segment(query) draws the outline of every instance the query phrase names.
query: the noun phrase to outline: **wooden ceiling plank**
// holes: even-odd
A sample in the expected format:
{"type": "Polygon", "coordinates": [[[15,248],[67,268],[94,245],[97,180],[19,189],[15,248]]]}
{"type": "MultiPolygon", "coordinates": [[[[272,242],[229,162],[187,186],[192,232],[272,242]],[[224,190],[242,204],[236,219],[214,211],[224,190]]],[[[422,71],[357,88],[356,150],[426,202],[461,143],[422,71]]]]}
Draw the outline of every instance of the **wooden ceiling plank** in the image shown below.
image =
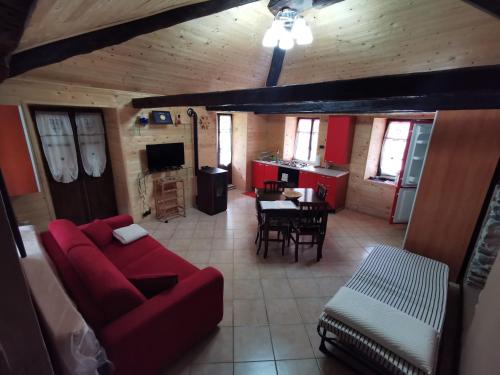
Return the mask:
{"type": "Polygon", "coordinates": [[[210,0],[205,2],[186,6],[178,8],[136,20],[68,38],[16,53],[12,56],[10,76],[15,76],[35,68],[59,62],[76,55],[89,53],[95,50],[121,43],[140,35],[149,33],[181,23],[216,13],[239,6],[254,2],[257,0],[210,0]]]}

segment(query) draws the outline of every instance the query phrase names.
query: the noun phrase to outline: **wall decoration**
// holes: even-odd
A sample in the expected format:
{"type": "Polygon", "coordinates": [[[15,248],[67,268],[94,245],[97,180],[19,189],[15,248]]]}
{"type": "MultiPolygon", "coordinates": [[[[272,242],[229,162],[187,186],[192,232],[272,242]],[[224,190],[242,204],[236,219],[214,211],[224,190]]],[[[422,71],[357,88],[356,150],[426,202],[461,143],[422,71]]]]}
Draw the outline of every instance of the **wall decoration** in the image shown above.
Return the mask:
{"type": "Polygon", "coordinates": [[[201,129],[208,130],[210,125],[209,118],[208,116],[201,116],[199,121],[201,129]]]}
{"type": "Polygon", "coordinates": [[[149,123],[149,119],[148,116],[144,115],[139,115],[138,118],[138,123],[143,126],[145,126],[149,123]]]}
{"type": "Polygon", "coordinates": [[[168,111],[152,111],[151,114],[152,118],[152,122],[155,124],[173,124],[172,118],[170,112],[168,111]]]}

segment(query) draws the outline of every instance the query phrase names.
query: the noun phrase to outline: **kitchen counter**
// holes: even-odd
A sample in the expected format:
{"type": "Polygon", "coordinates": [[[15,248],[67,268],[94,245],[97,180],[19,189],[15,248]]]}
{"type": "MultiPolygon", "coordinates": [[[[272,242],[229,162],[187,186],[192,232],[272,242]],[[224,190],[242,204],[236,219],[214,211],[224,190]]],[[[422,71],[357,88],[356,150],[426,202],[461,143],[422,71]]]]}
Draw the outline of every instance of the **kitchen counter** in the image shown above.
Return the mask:
{"type": "Polygon", "coordinates": [[[269,165],[293,169],[301,171],[309,172],[334,177],[341,177],[348,174],[350,172],[337,169],[333,169],[318,167],[311,166],[303,167],[296,167],[285,165],[275,162],[257,160],[253,160],[256,162],[269,165]]]}

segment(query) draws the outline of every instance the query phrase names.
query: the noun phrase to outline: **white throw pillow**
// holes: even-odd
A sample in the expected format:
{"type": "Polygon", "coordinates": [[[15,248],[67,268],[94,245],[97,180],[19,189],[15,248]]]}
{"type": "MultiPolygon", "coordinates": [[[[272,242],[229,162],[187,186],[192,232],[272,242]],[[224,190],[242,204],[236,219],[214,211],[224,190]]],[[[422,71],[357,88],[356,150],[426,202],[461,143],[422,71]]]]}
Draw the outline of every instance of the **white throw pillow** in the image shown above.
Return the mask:
{"type": "Polygon", "coordinates": [[[144,228],[137,224],[131,224],[131,225],[113,230],[113,236],[123,244],[128,244],[148,235],[149,234],[144,228]]]}

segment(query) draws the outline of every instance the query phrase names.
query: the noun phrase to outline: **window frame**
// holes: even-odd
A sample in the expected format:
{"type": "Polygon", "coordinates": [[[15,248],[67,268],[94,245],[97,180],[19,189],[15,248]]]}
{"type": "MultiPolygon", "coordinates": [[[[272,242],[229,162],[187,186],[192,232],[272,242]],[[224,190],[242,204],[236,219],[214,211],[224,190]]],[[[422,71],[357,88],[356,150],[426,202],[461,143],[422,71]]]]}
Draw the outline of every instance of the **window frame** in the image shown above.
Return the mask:
{"type": "MultiPolygon", "coordinates": [[[[408,140],[411,136],[412,129],[415,122],[415,120],[394,118],[388,118],[385,125],[385,129],[380,148],[379,154],[379,158],[377,168],[377,173],[375,177],[383,178],[392,181],[396,183],[398,179],[398,173],[395,176],[384,174],[383,175],[381,171],[382,153],[384,149],[384,145],[386,140],[390,125],[393,122],[405,122],[409,123],[409,126],[407,136],[405,140],[405,145],[403,153],[401,160],[401,166],[399,174],[404,167],[404,166],[408,144],[408,140]]],[[[396,139],[394,138],[388,138],[391,139],[396,139]]]]}
{"type": "Polygon", "coordinates": [[[294,159],[299,160],[306,162],[311,162],[311,154],[312,138],[314,133],[313,131],[314,127],[314,123],[317,119],[318,123],[318,144],[319,142],[319,132],[321,123],[321,119],[317,117],[297,117],[296,125],[295,138],[296,138],[295,143],[295,147],[293,157],[294,159]],[[297,144],[297,136],[299,132],[299,124],[300,120],[309,120],[311,121],[309,134],[308,153],[307,151],[308,156],[307,160],[298,159],[296,158],[297,144]]]}

